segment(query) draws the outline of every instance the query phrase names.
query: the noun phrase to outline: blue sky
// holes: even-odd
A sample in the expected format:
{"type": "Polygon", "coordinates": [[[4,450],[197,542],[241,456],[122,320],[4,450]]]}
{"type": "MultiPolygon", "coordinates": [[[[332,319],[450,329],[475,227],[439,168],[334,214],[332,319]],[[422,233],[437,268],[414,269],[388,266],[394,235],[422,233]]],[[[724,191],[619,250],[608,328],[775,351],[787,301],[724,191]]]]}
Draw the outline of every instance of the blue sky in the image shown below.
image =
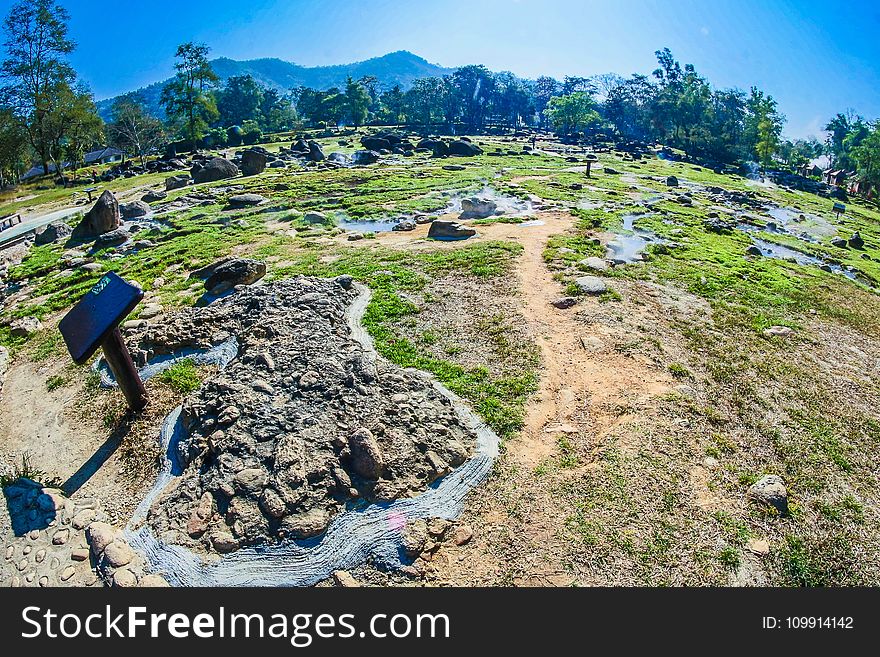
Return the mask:
{"type": "MultiPolygon", "coordinates": [[[[616,0],[251,0],[59,0],[72,14],[71,31],[79,46],[71,61],[100,99],[169,77],[176,45],[191,39],[211,45],[213,55],[238,59],[277,57],[308,66],[345,63],[406,49],[449,68],[475,62],[530,78],[542,75],[651,72],[655,66],[654,51],[667,45],[682,63],[692,63],[718,87],[758,85],[777,98],[789,121],[785,132],[790,136],[815,135],[834,113],[850,107],[871,119],[880,117],[880,4],[879,0],[813,1],[777,0],[616,0]]],[[[7,14],[13,0],[0,0],[2,15],[7,14]]]]}

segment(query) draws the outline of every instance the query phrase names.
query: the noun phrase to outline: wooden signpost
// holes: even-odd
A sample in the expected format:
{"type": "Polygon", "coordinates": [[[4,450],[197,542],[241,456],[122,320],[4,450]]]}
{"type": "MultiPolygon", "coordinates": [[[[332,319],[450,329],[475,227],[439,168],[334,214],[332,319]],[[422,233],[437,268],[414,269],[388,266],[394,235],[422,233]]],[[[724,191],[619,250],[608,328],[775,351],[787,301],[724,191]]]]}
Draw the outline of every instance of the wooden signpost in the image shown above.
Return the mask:
{"type": "Polygon", "coordinates": [[[840,215],[846,211],[846,207],[843,203],[835,202],[833,206],[833,211],[836,212],[838,219],[840,218],[840,215]]]}
{"type": "Polygon", "coordinates": [[[118,325],[137,305],[144,297],[143,291],[138,287],[129,283],[111,271],[101,278],[95,286],[74,306],[60,322],[59,328],[72,358],[78,364],[83,364],[95,353],[99,346],[103,348],[104,355],[131,409],[136,412],[143,410],[147,402],[146,391],[122,338],[118,325]]]}

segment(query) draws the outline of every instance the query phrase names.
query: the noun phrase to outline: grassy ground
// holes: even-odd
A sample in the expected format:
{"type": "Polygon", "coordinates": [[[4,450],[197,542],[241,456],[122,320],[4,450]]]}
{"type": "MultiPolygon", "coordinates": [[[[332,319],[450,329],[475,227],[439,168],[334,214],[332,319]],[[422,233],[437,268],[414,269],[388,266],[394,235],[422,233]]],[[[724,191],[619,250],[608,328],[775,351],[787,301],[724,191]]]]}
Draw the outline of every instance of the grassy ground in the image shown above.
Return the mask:
{"type": "MultiPolygon", "coordinates": [[[[714,206],[704,190],[706,185],[755,194],[758,201],[809,213],[835,224],[842,238],[858,230],[867,243],[862,250],[833,247],[830,234],[811,244],[781,233],[759,232],[758,237],[856,268],[865,282],[880,280],[880,210],[852,200],[839,223],[831,212],[831,201],[661,159],[630,161],[604,153],[587,181],[580,164],[547,154],[468,158],[462,171],[443,170],[443,162],[419,155],[392,165],[330,171],[282,170],[232,182],[237,189],[221,192],[215,204],[172,215],[162,229],[138,234],[157,246],[118,259],[109,250],[94,255],[102,270],[61,275],[62,245],[35,247],[8,277],[28,292],[2,314],[6,319],[35,315],[48,327],[26,342],[0,326],[0,341],[34,362],[63,356],[63,346],[55,328],[61,314],[107,270],[137,281],[167,308],[194,304],[202,290],[188,272],[230,253],[268,260],[271,280],[302,274],[328,276],[348,273],[369,284],[375,294],[364,320],[382,355],[401,365],[427,370],[474,403],[478,412],[504,437],[516,437],[529,396],[536,390],[540,365],[533,339],[519,314],[514,269],[521,248],[514,242],[480,241],[437,250],[389,248],[371,240],[350,244],[333,238],[338,227],[304,225],[301,214],[315,209],[334,217],[378,218],[444,209],[452,196],[491,187],[499,193],[522,198],[534,195],[577,216],[574,230],[550,238],[544,256],[563,290],[584,271],[583,258],[605,255],[607,241],[620,230],[623,214],[639,213],[635,226],[661,238],[648,248],[645,261],[603,271],[612,289],[597,307],[581,317],[585,330],[596,325],[615,327],[614,352],[670,375],[679,387],[650,404],[622,399],[616,412],[629,420],[600,440],[560,437],[555,454],[530,473],[500,467],[486,492],[509,500],[511,534],[529,502],[521,496],[541,489],[559,522],[554,538],[565,546],[557,559],[575,583],[852,585],[880,583],[880,490],[875,459],[880,428],[880,297],[869,287],[815,267],[745,254],[751,238],[743,232],[715,233],[705,227],[714,206]],[[764,474],[781,474],[789,490],[791,514],[783,518],[748,500],[747,487],[764,474]],[[237,212],[224,211],[225,196],[243,189],[272,198],[269,207],[237,212]],[[794,338],[767,337],[763,330],[780,324],[794,329],[794,338]],[[669,174],[690,185],[670,192],[664,182],[669,174]],[[693,203],[683,206],[674,196],[690,189],[693,203]],[[662,194],[648,214],[642,203],[662,194]],[[765,539],[770,546],[765,556],[754,546],[765,539]],[[658,311],[654,296],[668,304],[658,311]],[[603,173],[603,164],[621,173],[603,173]]],[[[198,373],[183,365],[160,383],[180,395],[198,382],[198,373]]],[[[0,211],[63,198],[54,190],[30,190],[37,199],[0,198],[0,211]]],[[[74,381],[76,370],[63,370],[45,381],[49,389],[74,381]]],[[[333,139],[321,140],[326,152],[346,150],[333,139]]],[[[765,221],[772,219],[759,207],[743,209],[765,221]]],[[[489,150],[509,144],[476,138],[489,150]]],[[[206,188],[230,187],[229,180],[206,188]]]]}

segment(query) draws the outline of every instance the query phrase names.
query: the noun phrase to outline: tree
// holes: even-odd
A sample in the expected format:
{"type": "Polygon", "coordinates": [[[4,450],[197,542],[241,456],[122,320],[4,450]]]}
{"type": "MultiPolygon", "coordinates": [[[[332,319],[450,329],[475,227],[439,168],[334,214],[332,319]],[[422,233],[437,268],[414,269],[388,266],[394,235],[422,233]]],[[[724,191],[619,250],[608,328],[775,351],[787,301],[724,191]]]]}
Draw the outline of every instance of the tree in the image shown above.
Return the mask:
{"type": "Polygon", "coordinates": [[[48,129],[52,145],[50,151],[57,173],[62,176],[66,160],[70,162],[75,170],[82,166],[85,152],[101,144],[104,139],[104,123],[98,115],[92,94],[82,84],[75,89],[65,85],[57,92],[58,104],[49,116],[48,129]]]}
{"type": "Polygon", "coordinates": [[[263,121],[262,105],[264,97],[264,88],[250,75],[229,77],[224,88],[216,92],[216,104],[221,124],[226,127],[238,125],[250,120],[259,122],[263,121]]]}
{"type": "Polygon", "coordinates": [[[534,114],[534,105],[532,101],[532,89],[530,85],[509,72],[502,72],[495,76],[495,87],[492,102],[494,111],[515,130],[518,126],[521,118],[534,114]]]}
{"type": "Polygon", "coordinates": [[[554,78],[547,76],[540,76],[535,82],[533,89],[535,109],[541,125],[545,126],[548,119],[544,114],[550,99],[554,96],[559,95],[561,87],[559,82],[554,78]]]}
{"type": "Polygon", "coordinates": [[[25,128],[29,142],[40,159],[45,173],[49,174],[49,164],[53,139],[48,124],[61,101],[60,94],[74,83],[76,74],[64,58],[76,48],[74,42],[68,38],[67,29],[68,13],[62,7],[52,4],[52,0],[22,0],[14,5],[4,22],[6,57],[2,65],[2,76],[9,82],[2,89],[4,101],[12,107],[16,116],[25,128]]]}
{"type": "Polygon", "coordinates": [[[218,80],[207,58],[209,50],[207,46],[188,42],[178,47],[176,54],[178,61],[175,65],[177,74],[163,89],[161,101],[169,118],[177,123],[194,152],[209,123],[219,116],[213,95],[209,92],[218,80]]]}
{"type": "Polygon", "coordinates": [[[585,93],[592,96],[597,90],[591,79],[577,76],[565,76],[562,85],[561,94],[565,96],[577,93],[585,93]]]}
{"type": "Polygon", "coordinates": [[[495,84],[493,74],[483,65],[470,65],[455,70],[452,76],[452,81],[455,91],[455,97],[462,111],[461,118],[468,128],[473,129],[483,128],[487,105],[494,91],[495,84]]]}
{"type": "Polygon", "coordinates": [[[261,107],[261,112],[263,119],[263,127],[266,132],[276,132],[290,129],[296,124],[297,116],[291,97],[283,96],[275,89],[264,89],[261,107]]]}
{"type": "Polygon", "coordinates": [[[553,97],[550,101],[547,111],[549,117],[557,132],[563,135],[572,134],[584,128],[600,124],[601,118],[597,112],[595,102],[590,95],[584,92],[577,92],[570,95],[553,97]]]}
{"type": "Polygon", "coordinates": [[[140,158],[142,167],[146,165],[146,156],[155,150],[165,142],[166,137],[162,123],[157,119],[147,114],[142,104],[132,95],[125,95],[115,101],[111,109],[112,122],[107,126],[108,137],[113,145],[126,153],[140,158]]]}
{"type": "Polygon", "coordinates": [[[366,122],[370,105],[371,99],[364,85],[348,77],[346,84],[345,97],[346,109],[348,117],[356,129],[366,122]]]}
{"type": "Polygon", "coordinates": [[[443,113],[444,97],[447,92],[447,88],[442,79],[437,77],[431,77],[414,80],[412,88],[406,94],[404,111],[410,123],[423,126],[433,125],[443,119],[443,113]]]}
{"type": "Polygon", "coordinates": [[[398,126],[403,120],[405,115],[406,101],[405,95],[399,85],[395,85],[393,88],[385,92],[381,96],[381,104],[385,111],[386,116],[388,120],[398,126]]]}
{"type": "Polygon", "coordinates": [[[856,169],[860,177],[875,187],[880,187],[880,121],[876,121],[873,125],[869,133],[851,152],[856,164],[856,169]]]}
{"type": "Polygon", "coordinates": [[[11,110],[6,108],[0,110],[0,189],[4,188],[9,180],[15,181],[28,166],[28,141],[26,132],[11,110]]]}
{"type": "Polygon", "coordinates": [[[785,117],[778,112],[776,100],[753,86],[747,104],[748,115],[746,120],[747,132],[746,138],[751,147],[749,154],[757,157],[758,162],[766,169],[772,162],[772,158],[778,148],[780,138],[785,121],[785,117]]]}

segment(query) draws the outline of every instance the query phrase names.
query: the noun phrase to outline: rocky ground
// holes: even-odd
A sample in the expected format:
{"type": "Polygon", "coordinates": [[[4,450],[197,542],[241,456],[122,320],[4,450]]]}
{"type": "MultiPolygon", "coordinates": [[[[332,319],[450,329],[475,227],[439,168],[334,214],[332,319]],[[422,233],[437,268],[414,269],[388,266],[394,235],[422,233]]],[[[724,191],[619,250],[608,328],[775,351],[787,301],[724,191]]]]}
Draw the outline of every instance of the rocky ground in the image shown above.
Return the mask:
{"type": "Polygon", "coordinates": [[[185,347],[205,347],[233,338],[239,342],[238,356],[228,367],[183,401],[182,421],[189,439],[180,450],[187,468],[173,489],[156,502],[147,521],[165,541],[224,552],[285,537],[306,538],[322,533],[331,519],[349,504],[391,500],[412,495],[463,462],[471,452],[474,436],[455,416],[447,399],[438,393],[424,377],[375,360],[349,333],[345,312],[355,295],[350,276],[331,280],[300,278],[248,288],[206,307],[178,313],[128,337],[133,353],[170,353],[185,347]]]}

